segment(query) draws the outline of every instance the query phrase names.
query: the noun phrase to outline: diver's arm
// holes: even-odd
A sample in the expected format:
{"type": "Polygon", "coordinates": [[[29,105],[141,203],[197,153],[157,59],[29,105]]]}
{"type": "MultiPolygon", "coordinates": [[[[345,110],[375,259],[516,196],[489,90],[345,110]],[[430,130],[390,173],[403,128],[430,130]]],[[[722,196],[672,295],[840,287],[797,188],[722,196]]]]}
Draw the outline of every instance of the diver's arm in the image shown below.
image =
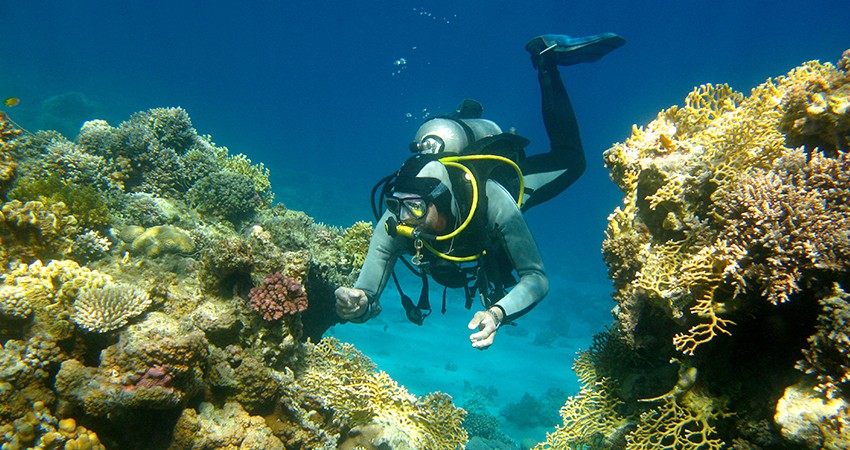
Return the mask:
{"type": "Polygon", "coordinates": [[[488,181],[487,186],[489,223],[495,225],[499,236],[504,240],[505,249],[520,278],[518,282],[508,294],[495,303],[503,308],[507,316],[502,321],[511,320],[524,314],[531,309],[547,295],[549,283],[539,250],[527,225],[513,198],[502,186],[495,182],[488,181]]]}
{"type": "Polygon", "coordinates": [[[386,212],[374,229],[365,261],[353,289],[362,290],[368,298],[368,309],[361,312],[362,316],[346,319],[353,322],[362,323],[379,314],[381,310],[379,299],[389,279],[395,264],[402,251],[404,242],[402,237],[393,238],[387,233],[385,223],[390,214],[386,212]]]}

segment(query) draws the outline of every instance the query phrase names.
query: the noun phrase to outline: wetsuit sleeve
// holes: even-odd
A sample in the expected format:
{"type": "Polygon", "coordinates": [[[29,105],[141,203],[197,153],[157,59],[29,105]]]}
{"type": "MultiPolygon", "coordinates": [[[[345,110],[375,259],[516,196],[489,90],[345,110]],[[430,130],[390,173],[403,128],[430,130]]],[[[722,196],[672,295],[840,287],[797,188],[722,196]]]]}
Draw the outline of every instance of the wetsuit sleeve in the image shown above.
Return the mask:
{"type": "Polygon", "coordinates": [[[352,320],[356,322],[361,322],[375,316],[380,312],[379,299],[389,279],[398,258],[403,250],[404,238],[399,237],[393,238],[386,231],[386,221],[389,216],[387,211],[374,229],[365,261],[354,287],[363,290],[369,298],[370,308],[370,313],[365,315],[364,320],[352,320]]]}
{"type": "Polygon", "coordinates": [[[549,283],[539,250],[519,208],[513,198],[502,186],[495,182],[489,180],[487,184],[488,206],[488,222],[496,231],[496,237],[503,240],[503,244],[514,268],[519,276],[519,281],[508,294],[495,303],[504,308],[508,320],[521,316],[530,310],[547,295],[549,283]]]}

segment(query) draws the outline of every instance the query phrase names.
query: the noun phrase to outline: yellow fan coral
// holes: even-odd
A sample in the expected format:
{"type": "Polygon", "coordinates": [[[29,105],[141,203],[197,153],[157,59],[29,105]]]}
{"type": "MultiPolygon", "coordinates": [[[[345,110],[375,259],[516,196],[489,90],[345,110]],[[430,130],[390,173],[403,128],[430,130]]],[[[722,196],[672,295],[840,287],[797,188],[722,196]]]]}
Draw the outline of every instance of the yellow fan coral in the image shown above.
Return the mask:
{"type": "Polygon", "coordinates": [[[377,430],[373,435],[371,445],[388,444],[391,448],[404,449],[454,450],[465,443],[467,439],[466,431],[461,426],[465,414],[464,410],[454,407],[449,396],[438,393],[419,398],[411,394],[382,371],[375,371],[375,365],[366,357],[352,346],[332,338],[325,338],[309,350],[304,371],[297,378],[298,384],[306,391],[320,400],[325,407],[333,411],[348,428],[362,427],[377,430]]]}

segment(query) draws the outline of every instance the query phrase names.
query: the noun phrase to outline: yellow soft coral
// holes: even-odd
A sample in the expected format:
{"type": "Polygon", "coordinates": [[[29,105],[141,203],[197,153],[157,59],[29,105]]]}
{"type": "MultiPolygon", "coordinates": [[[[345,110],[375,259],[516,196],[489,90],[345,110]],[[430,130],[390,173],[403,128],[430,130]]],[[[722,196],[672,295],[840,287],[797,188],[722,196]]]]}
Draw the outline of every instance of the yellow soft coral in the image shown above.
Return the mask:
{"type": "Polygon", "coordinates": [[[328,409],[334,411],[348,428],[361,427],[376,427],[381,431],[376,443],[389,443],[394,448],[453,450],[467,442],[467,434],[461,425],[466,411],[454,407],[449,396],[439,393],[420,398],[411,394],[382,371],[375,371],[375,365],[366,357],[352,346],[332,338],[325,338],[309,350],[304,371],[295,378],[299,386],[316,398],[328,409]]]}
{"type": "Polygon", "coordinates": [[[360,268],[364,263],[372,234],[372,225],[370,222],[360,221],[343,231],[340,245],[342,251],[351,261],[356,268],[360,268]]]}
{"type": "Polygon", "coordinates": [[[627,450],[684,450],[688,449],[719,450],[725,446],[723,442],[715,437],[716,433],[713,423],[719,415],[712,400],[693,390],[689,390],[680,397],[673,396],[665,397],[659,406],[641,414],[636,429],[626,436],[627,450]]]}
{"type": "Polygon", "coordinates": [[[579,394],[569,397],[560,410],[560,414],[563,420],[563,425],[557,427],[555,431],[547,434],[546,441],[537,445],[534,450],[594,448],[603,448],[605,439],[629,422],[618,413],[617,408],[622,402],[615,397],[610,380],[597,377],[596,370],[588,352],[580,352],[573,365],[574,370],[583,384],[579,394]]]}

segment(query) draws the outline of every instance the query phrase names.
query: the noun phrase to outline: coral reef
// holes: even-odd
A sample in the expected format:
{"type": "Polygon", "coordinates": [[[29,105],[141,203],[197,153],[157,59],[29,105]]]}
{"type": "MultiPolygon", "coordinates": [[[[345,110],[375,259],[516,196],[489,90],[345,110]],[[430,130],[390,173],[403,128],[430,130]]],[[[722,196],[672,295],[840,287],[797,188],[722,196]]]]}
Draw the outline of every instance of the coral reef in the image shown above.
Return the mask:
{"type": "Polygon", "coordinates": [[[417,399],[353,349],[333,340],[319,341],[326,330],[339,320],[334,312],[334,288],[355,280],[372,231],[367,222],[344,229],[314,223],[308,215],[273,203],[268,170],[196,133],[185,109],[160,108],[135,114],[116,128],[101,120],[86,121],[73,143],[54,130],[23,134],[0,116],[0,357],[0,445],[4,448],[306,448],[327,449],[378,446],[385,448],[457,448],[467,441],[461,425],[464,413],[439,392],[417,399]],[[266,319],[250,306],[264,295],[266,319]]]}
{"type": "Polygon", "coordinates": [[[274,436],[263,418],[258,416],[251,416],[237,403],[226,403],[220,410],[210,403],[202,403],[197,410],[190,408],[184,410],[174,429],[174,440],[169,447],[170,450],[219,449],[264,450],[281,450],[285,448],[281,440],[274,436]]]}
{"type": "Polygon", "coordinates": [[[244,175],[223,171],[208,175],[197,181],[187,193],[188,200],[197,210],[204,214],[237,223],[250,217],[261,204],[261,199],[251,179],[244,175]]]}
{"type": "Polygon", "coordinates": [[[848,350],[847,288],[850,283],[850,138],[850,51],[835,65],[813,61],[755,87],[748,97],[724,85],[702,85],[685,98],[684,106],[665,109],[646,127],[634,127],[632,136],[603,154],[613,180],[625,195],[624,204],[611,214],[602,251],[616,290],[615,326],[601,335],[575,365],[585,388],[562,407],[563,425],[540,448],[724,448],[731,445],[737,448],[844,448],[847,444],[846,418],[848,350]]]}
{"type": "Polygon", "coordinates": [[[14,128],[7,119],[5,113],[0,112],[0,194],[4,193],[6,188],[14,177],[17,164],[13,159],[11,152],[7,143],[13,138],[21,134],[21,130],[14,128]]]}
{"type": "Polygon", "coordinates": [[[356,445],[398,449],[454,449],[464,443],[468,437],[461,425],[466,412],[453,406],[450,397],[444,394],[431,394],[421,399],[410,394],[381,371],[375,372],[375,365],[350,345],[328,337],[311,348],[306,357],[307,362],[306,369],[297,376],[299,388],[318,394],[321,406],[329,416],[327,422],[345,424],[339,430],[344,437],[340,446],[356,445]]]}
{"type": "Polygon", "coordinates": [[[281,273],[274,273],[268,275],[259,286],[252,288],[249,295],[252,307],[263,315],[266,320],[278,320],[284,315],[293,315],[308,309],[308,297],[301,283],[298,279],[286,276],[281,273]]]}
{"type": "Polygon", "coordinates": [[[60,419],[54,416],[43,401],[35,401],[32,406],[31,410],[13,421],[0,427],[0,442],[3,448],[76,449],[104,450],[105,446],[100,441],[96,433],[76,423],[75,419],[71,418],[60,419]]]}
{"type": "Polygon", "coordinates": [[[79,326],[89,331],[104,333],[117,329],[125,325],[130,319],[143,313],[151,303],[151,299],[148,293],[138,288],[118,283],[109,283],[100,287],[82,290],[78,295],[73,305],[74,311],[72,319],[79,326]]]}
{"type": "Polygon", "coordinates": [[[192,238],[188,233],[177,227],[168,225],[161,225],[142,230],[135,229],[134,232],[130,232],[133,237],[131,245],[132,252],[141,253],[150,258],[154,258],[162,255],[171,253],[190,254],[196,249],[192,238]]]}

